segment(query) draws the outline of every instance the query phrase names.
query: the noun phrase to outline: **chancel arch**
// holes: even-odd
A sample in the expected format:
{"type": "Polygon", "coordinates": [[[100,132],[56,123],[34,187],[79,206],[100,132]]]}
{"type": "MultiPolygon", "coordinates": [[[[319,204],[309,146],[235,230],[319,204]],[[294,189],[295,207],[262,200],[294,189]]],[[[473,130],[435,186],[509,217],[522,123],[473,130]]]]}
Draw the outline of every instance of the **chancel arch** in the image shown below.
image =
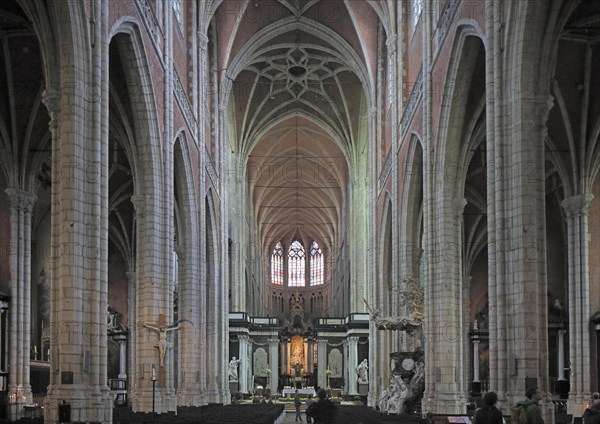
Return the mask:
{"type": "Polygon", "coordinates": [[[535,385],[542,391],[541,414],[551,424],[571,415],[578,421],[593,391],[598,391],[599,254],[600,93],[600,3],[586,0],[444,1],[217,0],[59,1],[7,0],[0,2],[0,319],[0,419],[19,420],[44,413],[44,422],[55,423],[70,406],[71,422],[123,422],[122,412],[159,414],[207,410],[227,412],[229,403],[260,397],[276,404],[254,406],[275,409],[297,389],[304,395],[322,385],[335,400],[361,400],[368,408],[343,402],[338,407],[373,414],[465,416],[487,390],[496,391],[503,415],[535,385]]]}

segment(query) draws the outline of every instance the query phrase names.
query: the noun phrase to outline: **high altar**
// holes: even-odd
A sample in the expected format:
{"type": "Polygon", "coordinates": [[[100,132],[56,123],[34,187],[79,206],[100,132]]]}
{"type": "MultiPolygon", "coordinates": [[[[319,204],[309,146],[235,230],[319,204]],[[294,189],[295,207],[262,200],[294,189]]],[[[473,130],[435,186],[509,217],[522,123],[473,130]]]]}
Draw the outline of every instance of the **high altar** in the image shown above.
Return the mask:
{"type": "MultiPolygon", "coordinates": [[[[355,314],[342,318],[323,318],[311,319],[310,315],[305,313],[302,293],[296,292],[291,295],[291,318],[273,317],[252,317],[244,313],[230,313],[229,318],[230,335],[229,344],[229,356],[240,358],[238,377],[237,381],[228,381],[232,397],[239,393],[255,393],[257,388],[269,388],[272,393],[278,392],[284,394],[293,393],[296,388],[307,390],[307,394],[315,394],[313,388],[317,386],[338,389],[351,395],[359,395],[357,367],[361,362],[368,361],[369,314],[355,314]]],[[[369,385],[367,380],[361,385],[369,385]]]]}

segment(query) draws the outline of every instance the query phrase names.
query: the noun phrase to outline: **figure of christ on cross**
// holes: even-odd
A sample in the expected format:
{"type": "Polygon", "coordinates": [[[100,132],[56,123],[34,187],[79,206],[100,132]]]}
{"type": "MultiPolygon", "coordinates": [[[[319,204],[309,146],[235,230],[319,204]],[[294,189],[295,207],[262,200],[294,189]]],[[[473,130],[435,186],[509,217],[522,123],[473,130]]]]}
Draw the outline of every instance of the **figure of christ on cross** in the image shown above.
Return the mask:
{"type": "Polygon", "coordinates": [[[147,323],[143,323],[144,327],[157,331],[159,335],[159,341],[158,345],[159,353],[159,366],[164,368],[164,362],[167,350],[173,344],[167,339],[168,332],[178,330],[182,321],[188,321],[186,320],[180,320],[171,325],[164,325],[164,315],[160,313],[158,324],[152,325],[147,323]]]}

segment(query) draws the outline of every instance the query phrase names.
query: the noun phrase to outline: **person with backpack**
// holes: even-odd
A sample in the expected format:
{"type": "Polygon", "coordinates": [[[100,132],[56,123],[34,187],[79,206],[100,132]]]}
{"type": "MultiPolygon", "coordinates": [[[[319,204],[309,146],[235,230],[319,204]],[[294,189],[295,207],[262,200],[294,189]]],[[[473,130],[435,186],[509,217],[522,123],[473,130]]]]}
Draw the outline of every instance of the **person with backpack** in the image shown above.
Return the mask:
{"type": "Polygon", "coordinates": [[[327,392],[324,388],[320,388],[317,393],[317,398],[314,403],[310,405],[306,412],[308,417],[309,416],[313,419],[313,423],[318,424],[330,424],[333,420],[335,414],[337,410],[337,408],[333,402],[327,397],[327,392]]]}
{"type": "Polygon", "coordinates": [[[302,418],[301,414],[300,409],[302,403],[299,397],[299,393],[298,389],[295,390],[294,399],[294,404],[296,412],[296,417],[295,421],[303,421],[302,418]]]}
{"type": "Polygon", "coordinates": [[[542,398],[542,393],[538,387],[532,387],[526,391],[526,395],[527,399],[517,403],[517,424],[544,424],[544,421],[541,415],[541,411],[539,406],[539,402],[542,398]]]}
{"type": "Polygon", "coordinates": [[[592,402],[590,406],[584,411],[583,418],[583,424],[600,424],[600,393],[596,392],[592,394],[592,402]]]}
{"type": "Polygon", "coordinates": [[[484,405],[476,410],[474,416],[473,424],[503,424],[503,417],[501,412],[495,405],[498,399],[497,393],[490,391],[485,394],[483,398],[484,405]]]}

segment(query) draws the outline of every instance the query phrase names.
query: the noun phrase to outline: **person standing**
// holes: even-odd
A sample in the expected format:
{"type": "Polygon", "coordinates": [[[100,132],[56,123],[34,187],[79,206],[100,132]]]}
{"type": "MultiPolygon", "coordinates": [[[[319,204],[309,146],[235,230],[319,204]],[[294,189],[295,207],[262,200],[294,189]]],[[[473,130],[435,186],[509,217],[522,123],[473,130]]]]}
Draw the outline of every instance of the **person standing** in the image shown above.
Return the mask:
{"type": "Polygon", "coordinates": [[[533,387],[527,390],[526,395],[527,399],[523,401],[517,403],[518,408],[524,408],[526,412],[527,424],[544,424],[544,421],[541,415],[541,411],[539,406],[539,402],[542,398],[542,393],[538,387],[533,387]]]}
{"type": "Polygon", "coordinates": [[[310,405],[314,403],[313,399],[311,394],[309,394],[305,403],[307,410],[306,408],[307,419],[307,423],[312,423],[312,419],[308,414],[308,409],[310,406],[310,405]]]}
{"type": "Polygon", "coordinates": [[[485,393],[483,399],[484,407],[479,408],[475,411],[473,424],[503,424],[503,417],[501,411],[497,409],[495,405],[497,401],[498,397],[496,393],[492,391],[485,393]]]}
{"type": "Polygon", "coordinates": [[[296,412],[296,416],[295,421],[303,421],[301,415],[300,408],[302,404],[301,399],[300,401],[299,393],[298,389],[296,389],[294,395],[294,404],[296,412]]]}
{"type": "Polygon", "coordinates": [[[592,402],[589,406],[584,412],[583,417],[583,424],[600,424],[600,393],[596,392],[592,394],[592,402]]]}

